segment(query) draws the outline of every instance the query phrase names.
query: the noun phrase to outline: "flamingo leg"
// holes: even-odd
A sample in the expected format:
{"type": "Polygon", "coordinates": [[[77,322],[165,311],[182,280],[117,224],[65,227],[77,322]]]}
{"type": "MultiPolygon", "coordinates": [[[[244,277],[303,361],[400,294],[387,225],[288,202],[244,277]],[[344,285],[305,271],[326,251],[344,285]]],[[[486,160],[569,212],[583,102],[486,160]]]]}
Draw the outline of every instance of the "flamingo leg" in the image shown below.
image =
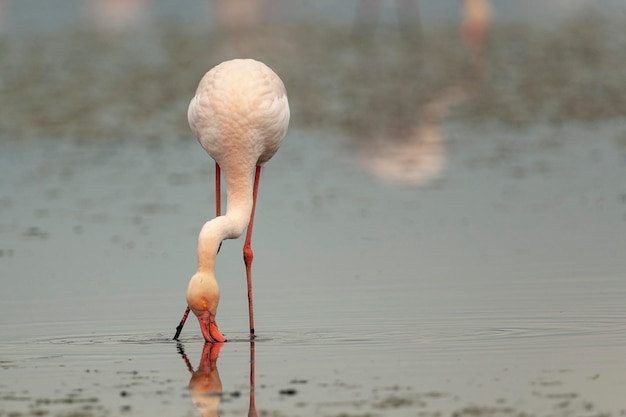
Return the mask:
{"type": "Polygon", "coordinates": [[[176,332],[173,338],[173,340],[178,340],[178,338],[182,330],[190,311],[190,307],[187,307],[178,326],[176,328],[176,332]]]}
{"type": "Polygon", "coordinates": [[[216,206],[216,217],[219,217],[221,214],[221,186],[220,175],[221,173],[220,168],[217,162],[215,164],[215,186],[216,192],[215,190],[216,206]]]}
{"type": "Polygon", "coordinates": [[[253,205],[249,224],[248,224],[245,242],[243,250],[244,260],[246,268],[247,282],[248,292],[249,308],[250,338],[253,339],[255,335],[254,325],[253,310],[252,276],[251,271],[253,256],[253,252],[251,246],[251,242],[257,198],[259,181],[261,172],[261,167],[259,164],[256,168],[253,192],[253,205]]]}
{"type": "MultiPolygon", "coordinates": [[[[217,162],[215,164],[215,186],[216,190],[215,194],[216,202],[216,217],[221,216],[221,173],[220,168],[217,162]]],[[[178,326],[176,328],[176,333],[172,340],[177,340],[182,330],[190,311],[190,307],[187,307],[178,326]]],[[[221,247],[221,242],[219,247],[218,252],[221,247]]]]}
{"type": "MultiPolygon", "coordinates": [[[[218,163],[216,161],[215,166],[215,185],[216,213],[216,217],[219,217],[221,214],[221,173],[220,168],[218,163]]],[[[218,247],[217,254],[220,250],[222,245],[221,241],[218,247]]]]}

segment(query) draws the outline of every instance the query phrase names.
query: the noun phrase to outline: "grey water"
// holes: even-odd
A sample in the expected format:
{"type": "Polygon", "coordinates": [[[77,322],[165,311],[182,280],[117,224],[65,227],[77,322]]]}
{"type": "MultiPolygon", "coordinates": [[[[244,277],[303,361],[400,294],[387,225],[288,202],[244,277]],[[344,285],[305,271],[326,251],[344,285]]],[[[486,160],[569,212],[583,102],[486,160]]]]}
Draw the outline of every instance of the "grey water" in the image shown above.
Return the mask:
{"type": "MultiPolygon", "coordinates": [[[[626,329],[623,306],[625,261],[621,253],[625,243],[626,211],[623,183],[626,155],[615,150],[610,133],[621,125],[593,132],[597,140],[588,142],[589,129],[567,128],[561,133],[572,138],[565,150],[520,155],[521,166],[544,162],[545,172],[518,177],[504,167],[473,163],[502,132],[469,133],[460,126],[451,126],[449,137],[458,141],[458,149],[449,152],[448,169],[438,184],[419,189],[391,187],[359,170],[336,146],[336,135],[294,130],[263,176],[254,241],[257,332],[256,359],[257,408],[306,415],[320,410],[329,415],[367,409],[411,415],[415,409],[430,412],[462,410],[469,405],[536,413],[558,410],[567,401],[567,410],[623,411],[626,329]],[[386,405],[387,396],[405,398],[396,409],[386,405]],[[308,381],[295,386],[296,395],[279,394],[297,381],[308,381]]],[[[211,213],[210,163],[193,141],[154,149],[129,145],[78,146],[69,144],[48,148],[39,142],[2,145],[2,337],[1,341],[3,409],[12,410],[77,392],[114,412],[130,407],[132,415],[147,415],[159,410],[194,413],[185,388],[189,375],[170,338],[184,307],[185,283],[194,270],[196,230],[211,213]]],[[[221,250],[217,273],[223,294],[218,316],[223,333],[235,341],[226,343],[217,362],[225,392],[247,391],[248,366],[247,313],[241,241],[228,241],[221,250]]],[[[197,363],[203,343],[195,321],[189,320],[180,339],[197,363]]],[[[246,408],[247,400],[225,396],[221,409],[239,413],[246,408]]],[[[542,132],[516,136],[523,141],[542,132]]]]}
{"type": "MultiPolygon", "coordinates": [[[[593,122],[534,123],[522,128],[450,118],[441,124],[434,166],[418,184],[397,183],[382,175],[355,149],[353,132],[294,124],[279,151],[263,170],[253,239],[256,340],[252,345],[247,336],[247,303],[241,239],[223,243],[215,271],[222,293],[217,322],[230,341],[208,353],[193,317],[188,320],[178,343],[171,339],[185,307],[185,288],[195,268],[197,232],[214,211],[213,163],[187,131],[180,140],[138,140],[131,138],[82,142],[70,137],[11,138],[12,129],[4,129],[0,148],[0,416],[193,415],[223,415],[247,415],[253,408],[259,415],[392,416],[485,415],[625,415],[626,276],[626,124],[619,118],[593,122]],[[195,397],[198,385],[207,389],[203,405],[195,397]]],[[[12,25],[9,12],[19,10],[23,19],[42,19],[37,8],[9,1],[2,21],[12,25]]],[[[69,2],[61,3],[56,23],[73,10],[69,2]]],[[[154,1],[155,9],[165,13],[172,7],[154,1]]],[[[519,7],[507,2],[503,14],[519,7]]]]}

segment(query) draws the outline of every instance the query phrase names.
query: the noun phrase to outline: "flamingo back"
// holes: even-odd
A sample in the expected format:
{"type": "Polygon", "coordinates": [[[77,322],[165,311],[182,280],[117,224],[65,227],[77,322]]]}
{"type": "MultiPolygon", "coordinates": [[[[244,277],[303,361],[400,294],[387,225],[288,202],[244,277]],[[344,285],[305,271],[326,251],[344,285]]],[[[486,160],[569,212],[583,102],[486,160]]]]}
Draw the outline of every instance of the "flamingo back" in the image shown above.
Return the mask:
{"type": "Polygon", "coordinates": [[[276,153],[287,131],[290,114],[286,90],[282,81],[266,64],[250,59],[236,59],[221,63],[206,73],[201,80],[188,109],[188,120],[191,128],[201,145],[214,160],[224,169],[234,166],[241,168],[249,168],[265,163],[276,153]]]}

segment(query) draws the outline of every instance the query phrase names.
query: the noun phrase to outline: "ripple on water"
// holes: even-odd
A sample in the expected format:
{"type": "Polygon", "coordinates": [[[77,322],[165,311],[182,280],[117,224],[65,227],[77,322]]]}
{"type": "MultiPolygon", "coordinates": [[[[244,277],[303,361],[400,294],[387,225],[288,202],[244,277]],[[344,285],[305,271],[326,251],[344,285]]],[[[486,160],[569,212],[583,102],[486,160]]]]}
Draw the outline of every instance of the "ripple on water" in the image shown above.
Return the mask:
{"type": "MultiPolygon", "coordinates": [[[[565,346],[594,347],[623,346],[626,342],[626,320],[620,315],[597,315],[577,316],[556,314],[552,316],[525,314],[514,316],[497,315],[487,312],[462,316],[443,316],[411,321],[406,319],[376,323],[371,325],[338,324],[330,328],[294,327],[283,327],[271,329],[257,335],[255,343],[267,343],[279,348],[304,347],[340,350],[353,347],[375,348],[379,346],[393,346],[395,350],[433,350],[449,352],[470,351],[489,352],[518,350],[548,350],[561,348],[565,346]]],[[[176,343],[170,334],[143,332],[133,333],[78,334],[69,336],[43,338],[33,341],[38,345],[116,345],[133,344],[140,345],[176,343]]],[[[250,339],[247,332],[231,332],[226,334],[229,343],[248,343],[250,339]]],[[[180,342],[185,343],[203,343],[200,333],[181,336],[180,342]]]]}
{"type": "Polygon", "coordinates": [[[100,334],[78,335],[38,339],[35,343],[39,344],[82,345],[96,345],[107,344],[111,345],[122,344],[154,344],[171,343],[173,339],[167,337],[163,334],[145,333],[137,333],[133,334],[100,334]]]}
{"type": "Polygon", "coordinates": [[[618,314],[575,315],[567,314],[541,315],[530,312],[519,312],[515,315],[504,315],[489,311],[462,315],[451,315],[411,320],[407,319],[379,322],[371,325],[337,324],[330,328],[281,328],[271,332],[271,342],[276,345],[306,347],[318,347],[324,349],[341,349],[361,346],[366,348],[391,347],[397,351],[431,350],[441,352],[475,352],[540,351],[560,349],[564,346],[591,347],[599,347],[622,346],[626,344],[626,318],[618,314]]]}
{"type": "MultiPolygon", "coordinates": [[[[135,344],[143,345],[148,344],[173,344],[178,343],[171,336],[160,333],[134,333],[132,334],[100,334],[78,335],[38,339],[34,342],[38,344],[73,345],[100,345],[105,344],[112,345],[135,344]]],[[[242,333],[228,338],[228,343],[236,343],[249,342],[251,338],[246,334],[242,333]]],[[[200,343],[204,341],[201,334],[181,338],[179,342],[186,343],[200,343]]],[[[257,337],[254,341],[259,343],[274,340],[266,337],[257,337]]]]}

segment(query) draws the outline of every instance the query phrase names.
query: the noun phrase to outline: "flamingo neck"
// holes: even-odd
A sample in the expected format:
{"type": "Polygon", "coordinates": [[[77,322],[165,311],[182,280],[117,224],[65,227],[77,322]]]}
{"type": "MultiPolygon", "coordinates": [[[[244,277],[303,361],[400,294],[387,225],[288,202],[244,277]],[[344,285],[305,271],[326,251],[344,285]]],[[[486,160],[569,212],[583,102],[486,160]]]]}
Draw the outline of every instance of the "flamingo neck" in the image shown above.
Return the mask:
{"type": "Polygon", "coordinates": [[[251,174],[231,176],[225,173],[227,188],[227,209],[225,215],[219,216],[205,223],[200,232],[198,243],[198,271],[213,271],[214,269],[216,256],[221,242],[226,239],[234,239],[239,237],[247,227],[249,222],[253,204],[253,196],[252,192],[253,186],[251,174]]]}

